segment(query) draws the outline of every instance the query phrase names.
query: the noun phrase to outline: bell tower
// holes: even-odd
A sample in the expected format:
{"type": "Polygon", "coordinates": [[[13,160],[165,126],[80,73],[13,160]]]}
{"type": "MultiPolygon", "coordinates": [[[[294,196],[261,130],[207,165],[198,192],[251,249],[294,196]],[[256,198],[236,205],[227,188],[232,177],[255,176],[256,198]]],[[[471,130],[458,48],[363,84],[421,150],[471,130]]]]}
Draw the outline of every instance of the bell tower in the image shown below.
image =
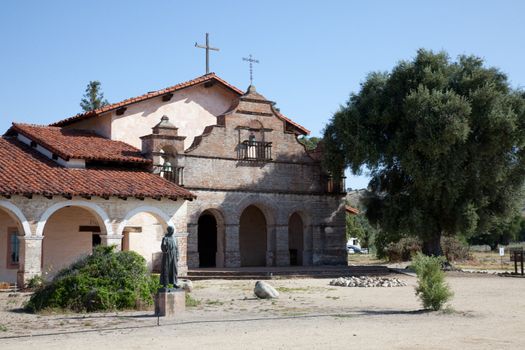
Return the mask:
{"type": "Polygon", "coordinates": [[[183,157],[185,136],[178,136],[178,128],[170,122],[168,117],[164,115],[159,123],[152,128],[152,134],[146,135],[141,137],[142,143],[142,154],[147,158],[152,160],[153,164],[152,172],[157,173],[164,178],[183,186],[183,157]]]}

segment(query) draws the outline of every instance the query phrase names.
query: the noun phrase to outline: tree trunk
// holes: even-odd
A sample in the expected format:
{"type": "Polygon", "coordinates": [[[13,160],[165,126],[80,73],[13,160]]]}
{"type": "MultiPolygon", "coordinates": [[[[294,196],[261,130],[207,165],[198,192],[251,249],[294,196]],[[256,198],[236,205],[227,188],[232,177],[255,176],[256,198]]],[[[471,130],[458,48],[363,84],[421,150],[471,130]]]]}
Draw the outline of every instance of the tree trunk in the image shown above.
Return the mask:
{"type": "Polygon", "coordinates": [[[423,245],[422,250],[423,254],[427,255],[428,256],[439,256],[443,255],[443,253],[441,247],[441,233],[437,233],[432,237],[427,238],[423,240],[423,245]]]}

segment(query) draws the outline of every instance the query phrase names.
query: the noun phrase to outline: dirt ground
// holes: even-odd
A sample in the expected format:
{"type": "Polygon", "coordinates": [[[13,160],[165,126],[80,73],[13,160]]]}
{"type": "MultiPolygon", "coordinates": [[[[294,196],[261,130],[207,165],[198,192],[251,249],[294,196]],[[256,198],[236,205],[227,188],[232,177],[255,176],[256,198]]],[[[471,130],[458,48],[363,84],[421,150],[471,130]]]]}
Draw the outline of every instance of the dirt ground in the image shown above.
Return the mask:
{"type": "Polygon", "coordinates": [[[268,281],[280,291],[280,298],[273,300],[257,300],[253,295],[254,281],[197,281],[192,296],[201,303],[195,307],[188,307],[185,313],[173,320],[160,319],[160,327],[151,311],[98,314],[33,315],[18,310],[28,296],[0,293],[0,349],[102,349],[106,348],[137,349],[147,348],[160,349],[186,348],[235,349],[329,349],[350,348],[373,349],[498,349],[521,348],[525,340],[525,279],[484,275],[454,273],[448,275],[448,282],[456,295],[445,312],[432,313],[421,311],[420,303],[414,294],[415,278],[404,275],[395,275],[409,283],[406,287],[384,288],[354,288],[330,286],[328,279],[312,279],[274,280],[268,281]]]}

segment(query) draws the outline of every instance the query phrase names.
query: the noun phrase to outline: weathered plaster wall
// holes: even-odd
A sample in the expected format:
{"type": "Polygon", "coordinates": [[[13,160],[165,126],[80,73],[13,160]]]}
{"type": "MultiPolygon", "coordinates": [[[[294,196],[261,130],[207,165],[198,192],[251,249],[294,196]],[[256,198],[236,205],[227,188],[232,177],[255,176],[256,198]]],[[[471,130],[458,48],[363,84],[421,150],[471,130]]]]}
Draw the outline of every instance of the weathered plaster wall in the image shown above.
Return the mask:
{"type": "Polygon", "coordinates": [[[129,250],[137,252],[145,258],[149,269],[151,272],[154,255],[161,253],[160,245],[165,231],[165,225],[154,216],[146,213],[136,214],[128,223],[128,226],[137,227],[141,227],[142,232],[133,232],[127,233],[129,242],[129,250]]]}
{"type": "Polygon", "coordinates": [[[189,147],[194,137],[201,134],[205,127],[216,123],[216,116],[226,112],[235,96],[232,92],[217,84],[208,88],[202,85],[175,92],[171,100],[163,103],[161,96],[148,100],[130,105],[123,115],[118,116],[112,111],[111,139],[123,141],[140,149],[141,145],[140,137],[151,133],[152,127],[159,123],[163,115],[168,116],[172,124],[179,128],[178,133],[182,136],[186,136],[185,148],[189,147]]]}
{"type": "Polygon", "coordinates": [[[11,218],[7,213],[0,209],[0,282],[14,282],[16,279],[17,269],[9,268],[7,267],[8,255],[8,229],[17,227],[16,221],[11,218]]]}
{"type": "Polygon", "coordinates": [[[89,130],[93,131],[102,136],[107,138],[111,138],[111,124],[112,120],[111,113],[107,113],[107,114],[92,118],[87,119],[65,127],[66,128],[80,129],[89,130]]]}
{"type": "Polygon", "coordinates": [[[43,249],[43,266],[42,270],[45,278],[50,279],[58,272],[83,256],[91,254],[92,250],[92,232],[79,232],[79,225],[89,226],[98,225],[96,219],[93,214],[86,210],[78,207],[66,207],[53,214],[48,220],[44,230],[43,249]]]}

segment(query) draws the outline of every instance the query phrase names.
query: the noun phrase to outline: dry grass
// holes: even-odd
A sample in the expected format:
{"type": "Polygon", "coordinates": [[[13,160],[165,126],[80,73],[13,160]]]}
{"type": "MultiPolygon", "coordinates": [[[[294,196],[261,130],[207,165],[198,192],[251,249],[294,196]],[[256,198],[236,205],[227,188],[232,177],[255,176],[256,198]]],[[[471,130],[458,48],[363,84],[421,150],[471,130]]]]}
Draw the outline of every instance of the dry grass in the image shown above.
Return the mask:
{"type": "Polygon", "coordinates": [[[487,270],[506,270],[511,271],[514,267],[514,263],[510,261],[508,251],[505,251],[506,255],[502,257],[499,256],[499,252],[471,252],[472,258],[469,260],[456,262],[455,265],[456,267],[464,269],[487,270]]]}
{"type": "Polygon", "coordinates": [[[378,260],[375,254],[348,254],[348,264],[351,265],[380,265],[389,263],[385,260],[379,259],[378,260]]]}
{"type": "MultiPolygon", "coordinates": [[[[454,266],[462,269],[485,270],[499,270],[514,271],[514,262],[510,261],[508,250],[506,248],[505,255],[502,260],[498,251],[484,252],[471,252],[471,259],[467,260],[454,262],[454,266]]],[[[348,265],[384,265],[390,263],[385,260],[377,259],[374,254],[348,254],[348,265]]]]}

